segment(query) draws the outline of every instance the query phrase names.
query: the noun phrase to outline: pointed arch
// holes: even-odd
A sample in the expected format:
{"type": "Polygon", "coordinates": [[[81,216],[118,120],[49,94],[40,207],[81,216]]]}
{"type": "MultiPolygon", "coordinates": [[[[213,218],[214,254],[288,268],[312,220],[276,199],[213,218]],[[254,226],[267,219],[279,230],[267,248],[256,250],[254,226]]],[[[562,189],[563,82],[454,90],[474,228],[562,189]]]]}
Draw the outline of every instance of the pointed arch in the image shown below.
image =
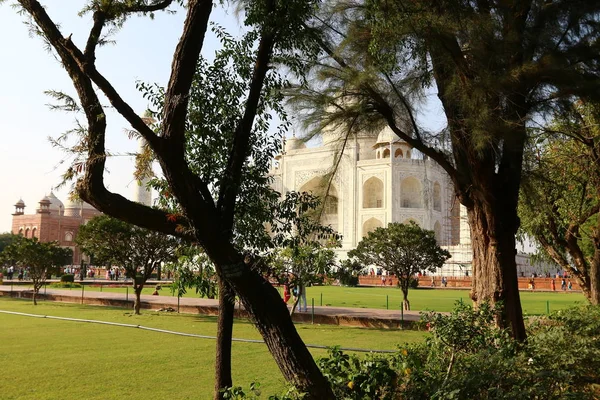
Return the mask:
{"type": "Polygon", "coordinates": [[[399,148],[395,150],[394,157],[397,158],[403,158],[403,152],[401,148],[399,148]]]}
{"type": "Polygon", "coordinates": [[[436,211],[441,211],[441,185],[436,181],[433,186],[433,209],[436,211]]]}
{"type": "Polygon", "coordinates": [[[390,149],[387,148],[383,150],[383,154],[382,158],[390,158],[390,149]]]}
{"type": "Polygon", "coordinates": [[[32,228],[32,232],[31,230],[32,236],[30,237],[34,238],[38,237],[36,236],[37,234],[37,227],[32,228]]]}
{"type": "Polygon", "coordinates": [[[383,208],[383,202],[384,188],[383,183],[378,177],[372,177],[363,183],[363,208],[383,208]]]}
{"type": "Polygon", "coordinates": [[[299,192],[306,192],[318,197],[323,201],[323,197],[325,194],[325,199],[323,205],[323,214],[321,220],[321,224],[330,225],[337,230],[338,221],[339,203],[337,188],[332,183],[329,187],[329,190],[327,194],[324,193],[327,188],[327,180],[323,177],[319,176],[313,178],[304,184],[299,190],[299,192]]]}
{"type": "Polygon", "coordinates": [[[26,238],[29,238],[30,236],[30,229],[28,228],[25,229],[25,233],[24,237],[26,238]]]}
{"type": "Polygon", "coordinates": [[[417,179],[413,177],[409,177],[402,180],[401,185],[401,207],[408,208],[423,208],[422,193],[422,186],[421,182],[417,179]]]}
{"type": "Polygon", "coordinates": [[[380,227],[384,227],[383,226],[382,222],[378,219],[373,217],[367,220],[363,223],[362,232],[362,237],[366,237],[369,233],[380,227]]]}

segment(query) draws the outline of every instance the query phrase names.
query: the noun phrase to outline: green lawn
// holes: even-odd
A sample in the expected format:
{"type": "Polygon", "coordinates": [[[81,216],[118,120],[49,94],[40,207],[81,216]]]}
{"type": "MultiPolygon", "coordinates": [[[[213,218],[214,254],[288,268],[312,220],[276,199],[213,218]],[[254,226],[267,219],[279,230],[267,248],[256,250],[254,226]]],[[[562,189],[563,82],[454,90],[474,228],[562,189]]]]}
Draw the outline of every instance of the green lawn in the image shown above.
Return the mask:
{"type": "MultiPolygon", "coordinates": [[[[359,308],[386,308],[386,301],[390,308],[399,309],[402,299],[401,291],[393,287],[359,287],[355,288],[331,286],[316,286],[307,288],[307,296],[309,304],[313,298],[316,305],[320,305],[322,296],[324,305],[359,308]]],[[[423,289],[411,289],[408,295],[412,310],[432,310],[442,312],[452,311],[456,301],[470,302],[469,290],[435,289],[423,289]]],[[[549,301],[550,311],[566,308],[575,304],[586,302],[583,294],[576,292],[528,292],[522,291],[520,294],[524,313],[528,315],[534,315],[546,313],[546,306],[549,301]]]]}
{"type": "MultiPolygon", "coordinates": [[[[313,298],[315,306],[321,305],[321,295],[323,305],[358,308],[374,308],[385,309],[386,305],[391,309],[399,309],[402,299],[402,295],[399,289],[395,287],[350,287],[328,286],[317,286],[307,288],[307,300],[310,305],[313,298]]],[[[451,311],[456,301],[470,302],[468,290],[438,289],[421,288],[410,290],[409,297],[412,310],[430,310],[444,312],[451,311]]],[[[586,302],[583,294],[579,292],[539,292],[520,291],[523,310],[526,315],[534,315],[545,314],[548,306],[551,311],[566,308],[575,304],[586,302]]],[[[125,294],[127,290],[125,287],[117,288],[94,286],[86,286],[85,292],[95,291],[116,292],[125,294]]],[[[160,292],[160,296],[172,296],[170,288],[165,286],[160,292]]],[[[153,286],[144,288],[143,294],[151,294],[154,290],[153,286]]],[[[183,297],[198,297],[192,289],[183,297]]],[[[132,291],[130,287],[128,296],[132,296],[132,291]]],[[[72,291],[82,290],[76,288],[72,291]]]]}
{"type": "MultiPolygon", "coordinates": [[[[0,387],[0,399],[164,399],[210,399],[212,392],[215,341],[211,340],[176,336],[130,328],[0,314],[0,332],[2,343],[2,366],[3,378],[0,387]]],[[[181,315],[143,310],[140,317],[122,309],[44,302],[35,307],[28,301],[0,297],[0,310],[127,323],[205,335],[216,335],[215,318],[192,315],[181,315]]],[[[393,349],[399,344],[424,340],[423,332],[385,330],[300,324],[296,327],[306,343],[322,345],[338,345],[357,348],[393,349]]],[[[246,386],[252,381],[261,381],[265,395],[279,392],[285,387],[285,383],[264,344],[233,343],[233,371],[235,384],[246,386]]],[[[261,337],[250,323],[237,320],[234,326],[234,337],[256,339],[261,337]]],[[[324,355],[325,350],[311,350],[316,357],[324,355]]]]}

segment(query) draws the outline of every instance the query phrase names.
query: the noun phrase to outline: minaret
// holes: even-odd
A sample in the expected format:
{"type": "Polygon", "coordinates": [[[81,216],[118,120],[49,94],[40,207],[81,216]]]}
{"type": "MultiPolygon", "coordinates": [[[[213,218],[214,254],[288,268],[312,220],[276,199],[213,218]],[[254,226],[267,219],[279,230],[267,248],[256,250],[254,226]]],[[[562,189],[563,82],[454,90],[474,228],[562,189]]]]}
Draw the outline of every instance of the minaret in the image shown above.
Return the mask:
{"type": "MultiPolygon", "coordinates": [[[[151,190],[148,185],[150,181],[150,177],[146,175],[140,180],[137,180],[137,186],[135,190],[134,199],[137,202],[147,206],[152,206],[152,194],[151,190]]],[[[142,137],[138,141],[138,154],[144,153],[145,141],[142,137]]]]}
{"type": "MultiPolygon", "coordinates": [[[[141,180],[137,180],[137,185],[134,196],[134,201],[143,204],[147,206],[152,206],[152,191],[148,186],[151,177],[145,174],[141,180]]],[[[140,157],[145,151],[146,144],[145,139],[144,140],[141,136],[138,140],[138,157],[140,157]]],[[[149,113],[146,113],[142,119],[147,125],[151,127],[155,122],[154,118],[151,117],[149,113]]]]}

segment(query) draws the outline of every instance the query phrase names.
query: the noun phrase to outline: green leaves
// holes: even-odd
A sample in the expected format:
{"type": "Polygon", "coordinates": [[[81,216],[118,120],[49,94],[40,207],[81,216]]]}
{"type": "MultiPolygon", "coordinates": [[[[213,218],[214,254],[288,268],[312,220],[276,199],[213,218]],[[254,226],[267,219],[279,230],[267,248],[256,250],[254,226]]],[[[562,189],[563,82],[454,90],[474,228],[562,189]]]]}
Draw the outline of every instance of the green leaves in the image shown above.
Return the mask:
{"type": "Polygon", "coordinates": [[[86,224],[80,227],[76,240],[82,251],[92,256],[97,264],[109,267],[116,265],[122,267],[126,270],[126,276],[133,279],[138,273],[142,273],[143,281],[147,280],[160,263],[172,261],[178,241],[171,237],[160,233],[141,228],[107,216],[99,216],[93,218],[86,224]]]}

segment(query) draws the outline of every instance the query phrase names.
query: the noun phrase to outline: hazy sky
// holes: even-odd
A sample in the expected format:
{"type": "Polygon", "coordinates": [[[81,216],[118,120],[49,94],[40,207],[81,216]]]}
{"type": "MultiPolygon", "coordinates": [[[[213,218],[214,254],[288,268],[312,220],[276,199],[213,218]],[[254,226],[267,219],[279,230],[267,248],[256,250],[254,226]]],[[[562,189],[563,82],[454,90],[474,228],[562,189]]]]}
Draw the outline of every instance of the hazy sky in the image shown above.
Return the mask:
{"type": "MultiPolygon", "coordinates": [[[[7,2],[0,6],[0,47],[2,53],[0,71],[0,232],[9,231],[15,202],[20,198],[26,202],[26,214],[34,213],[40,199],[59,183],[67,165],[60,162],[66,157],[61,150],[52,147],[47,137],[55,137],[74,126],[74,115],[49,110],[47,104],[53,101],[43,93],[47,90],[59,90],[75,95],[71,81],[53,54],[45,50],[43,40],[31,36],[22,16],[7,2]]],[[[184,11],[180,10],[175,14],[157,13],[155,19],[137,17],[127,21],[124,27],[114,38],[118,43],[98,48],[97,63],[99,71],[105,75],[134,109],[141,114],[149,106],[135,87],[136,81],[154,82],[165,85],[169,78],[171,58],[182,29],[184,11]]],[[[46,0],[42,2],[65,36],[72,34],[72,39],[78,46],[85,42],[90,26],[91,16],[78,17],[77,13],[85,1],[46,0]]],[[[118,156],[109,160],[106,181],[110,189],[131,198],[137,183],[132,180],[133,162],[132,157],[118,156]]],[[[124,131],[129,125],[114,112],[108,111],[107,149],[120,153],[133,152],[137,147],[135,141],[129,140],[124,131]]],[[[212,19],[235,33],[237,29],[237,20],[231,13],[215,8],[212,19]]],[[[216,48],[215,37],[208,36],[203,53],[209,57],[216,48]]],[[[54,192],[63,202],[67,202],[68,188],[63,188],[54,192]]]]}

